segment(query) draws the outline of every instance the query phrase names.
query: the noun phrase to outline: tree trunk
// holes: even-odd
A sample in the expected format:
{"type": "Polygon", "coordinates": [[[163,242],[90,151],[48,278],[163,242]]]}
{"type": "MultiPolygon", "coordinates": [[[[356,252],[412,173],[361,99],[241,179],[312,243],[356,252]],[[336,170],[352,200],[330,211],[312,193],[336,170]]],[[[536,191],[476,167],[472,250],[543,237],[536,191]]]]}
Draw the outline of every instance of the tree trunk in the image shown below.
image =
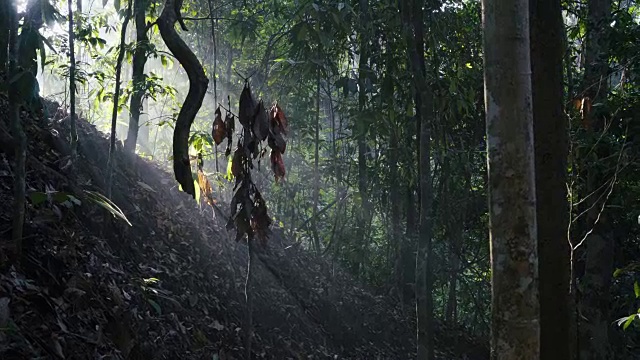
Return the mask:
{"type": "Polygon", "coordinates": [[[132,81],[134,90],[131,96],[130,105],[130,114],[127,138],[124,145],[124,151],[131,153],[135,153],[140,127],[140,118],[143,107],[143,98],[145,94],[145,80],[144,71],[147,58],[147,52],[149,45],[149,41],[146,30],[145,18],[146,14],[146,0],[134,0],[134,12],[136,32],[136,45],[132,61],[132,81]]]}
{"type": "Polygon", "coordinates": [[[529,25],[529,4],[527,0],[512,0],[506,1],[482,0],[484,34],[484,65],[488,168],[492,287],[492,328],[491,337],[492,359],[538,359],[540,355],[540,342],[535,187],[531,76],[529,25]]]}
{"type": "MultiPolygon", "coordinates": [[[[460,192],[462,205],[453,207],[449,205],[449,219],[447,224],[448,228],[447,232],[450,236],[451,250],[450,258],[451,266],[445,316],[446,322],[450,324],[455,324],[457,320],[457,282],[460,270],[460,263],[464,231],[466,222],[467,204],[469,200],[469,196],[468,192],[471,186],[470,175],[468,172],[464,172],[465,180],[464,187],[460,192]]],[[[458,193],[455,189],[452,193],[458,193]]]]}
{"type": "Polygon", "coordinates": [[[2,0],[0,3],[0,73],[6,71],[8,67],[10,40],[11,32],[13,27],[12,20],[13,12],[16,12],[12,7],[12,2],[7,0],[2,0]]]}
{"type": "Polygon", "coordinates": [[[402,256],[404,239],[401,233],[401,227],[400,220],[401,214],[400,185],[397,180],[398,176],[399,151],[398,130],[396,124],[392,116],[392,126],[390,130],[389,159],[389,190],[391,213],[391,239],[388,240],[394,247],[394,259],[395,277],[397,292],[401,299],[401,304],[403,301],[403,286],[402,263],[402,256]]]}
{"type": "MultiPolygon", "coordinates": [[[[579,305],[580,313],[579,335],[580,349],[580,359],[609,359],[609,328],[611,323],[610,308],[610,291],[613,268],[614,240],[611,234],[611,225],[607,224],[606,209],[601,215],[607,196],[600,196],[602,190],[601,186],[608,177],[593,166],[587,170],[585,194],[592,194],[586,205],[590,209],[586,215],[583,228],[591,232],[585,240],[586,252],[584,274],[581,280],[584,291],[579,305]]],[[[585,65],[584,96],[591,103],[601,102],[607,97],[608,83],[609,25],[611,21],[611,0],[589,0],[588,5],[587,34],[585,55],[586,61],[585,65]]],[[[600,108],[594,108],[592,113],[587,110],[585,124],[587,133],[595,147],[594,153],[603,156],[602,152],[597,150],[603,147],[595,140],[604,129],[603,115],[600,108]]]]}
{"type": "MultiPolygon", "coordinates": [[[[18,91],[9,91],[9,118],[11,123],[12,135],[15,140],[14,194],[14,212],[12,222],[12,238],[16,259],[19,261],[22,255],[22,249],[23,229],[25,213],[26,181],[26,169],[25,169],[27,145],[25,132],[20,117],[20,103],[24,101],[19,96],[18,91]]],[[[8,54],[9,60],[8,64],[9,74],[14,74],[18,73],[18,47],[17,49],[18,25],[17,10],[12,7],[14,6],[7,1],[6,8],[6,12],[2,15],[8,15],[9,32],[7,41],[8,43],[8,54]]]]}
{"type": "Polygon", "coordinates": [[[69,65],[69,86],[70,112],[69,116],[70,122],[70,142],[72,155],[72,158],[75,158],[77,147],[76,111],[75,109],[76,101],[75,66],[76,68],[75,57],[75,53],[74,44],[75,40],[73,14],[72,0],[68,0],[68,20],[69,24],[68,29],[68,38],[70,62],[69,65]]]}
{"type": "MultiPolygon", "coordinates": [[[[213,52],[212,64],[213,69],[212,74],[214,90],[213,92],[214,96],[214,108],[218,106],[217,79],[217,50],[216,31],[217,19],[213,20],[216,16],[216,12],[213,5],[213,0],[208,0],[208,5],[210,17],[210,24],[212,40],[213,52]]],[[[216,173],[220,172],[219,171],[218,147],[214,145],[215,167],[216,173]]]]}
{"type": "MultiPolygon", "coordinates": [[[[362,123],[362,118],[358,119],[361,126],[358,136],[358,190],[360,194],[362,206],[360,210],[360,219],[358,227],[357,245],[358,251],[356,263],[356,274],[360,277],[363,268],[367,243],[366,234],[370,216],[370,205],[368,195],[368,178],[366,158],[367,149],[366,140],[366,127],[362,123]]],[[[363,26],[360,30],[360,46],[358,78],[358,104],[359,114],[362,114],[366,105],[366,84],[365,80],[368,73],[367,70],[369,59],[369,40],[363,26]]],[[[360,12],[360,24],[367,24],[369,7],[368,0],[359,0],[360,12]]]]}
{"type": "Polygon", "coordinates": [[[113,108],[111,122],[110,144],[107,168],[107,174],[108,178],[107,185],[107,197],[111,199],[113,173],[115,166],[115,161],[116,129],[118,113],[120,90],[120,84],[122,65],[124,59],[126,42],[126,33],[127,27],[131,14],[132,0],[129,0],[126,14],[122,25],[119,51],[115,71],[115,86],[113,98],[113,108]]]}
{"type": "Polygon", "coordinates": [[[570,335],[570,264],[571,250],[567,236],[567,231],[569,224],[569,209],[566,186],[567,175],[568,139],[567,119],[563,107],[563,85],[564,27],[560,0],[530,0],[530,18],[532,86],[536,189],[536,214],[538,241],[540,313],[540,355],[542,359],[556,358],[561,359],[571,359],[571,349],[574,342],[570,335]]]}
{"type": "Polygon", "coordinates": [[[320,186],[319,163],[319,149],[320,115],[320,72],[318,68],[317,72],[316,115],[314,147],[314,182],[312,218],[313,218],[312,227],[314,246],[317,255],[320,255],[321,251],[320,246],[320,241],[318,229],[318,214],[319,198],[320,186]]]}
{"type": "Polygon", "coordinates": [[[183,191],[195,198],[195,190],[188,153],[190,128],[201,106],[205,96],[209,81],[199,60],[177,33],[174,26],[179,16],[176,9],[175,0],[166,0],[163,10],[157,22],[161,37],[171,52],[182,66],[189,77],[189,90],[178,115],[173,136],[173,156],[174,174],[183,191]]]}
{"type": "Polygon", "coordinates": [[[419,125],[419,202],[420,206],[419,227],[419,232],[416,257],[416,304],[417,326],[417,359],[434,359],[434,331],[433,300],[432,289],[433,285],[432,272],[432,208],[433,194],[431,176],[431,127],[434,120],[433,93],[426,77],[426,73],[423,19],[423,2],[419,0],[412,1],[408,0],[402,3],[401,9],[405,30],[405,35],[413,78],[416,118],[419,125]]]}

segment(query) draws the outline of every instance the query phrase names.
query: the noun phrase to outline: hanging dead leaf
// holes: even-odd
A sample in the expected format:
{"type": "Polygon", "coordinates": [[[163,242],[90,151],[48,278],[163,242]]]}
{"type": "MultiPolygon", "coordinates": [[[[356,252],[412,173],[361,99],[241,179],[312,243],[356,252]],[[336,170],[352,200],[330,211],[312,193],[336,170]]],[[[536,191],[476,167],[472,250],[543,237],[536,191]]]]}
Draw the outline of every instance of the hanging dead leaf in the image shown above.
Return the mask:
{"type": "Polygon", "coordinates": [[[220,107],[218,107],[215,112],[215,119],[213,123],[212,130],[212,136],[216,145],[219,145],[224,139],[227,135],[227,131],[225,125],[225,124],[222,120],[221,114],[220,107]]]}
{"type": "Polygon", "coordinates": [[[286,142],[281,132],[279,127],[274,127],[269,130],[268,144],[270,148],[278,151],[281,153],[285,153],[286,147],[286,142]]]}
{"type": "Polygon", "coordinates": [[[252,229],[257,235],[263,244],[265,244],[268,236],[269,227],[272,222],[271,218],[268,216],[266,203],[260,193],[256,190],[254,205],[251,218],[251,225],[252,229]]]}
{"type": "Polygon", "coordinates": [[[246,83],[241,94],[239,102],[239,112],[238,114],[240,123],[245,127],[251,127],[255,115],[256,105],[251,93],[251,90],[248,83],[246,83]]]}
{"type": "Polygon", "coordinates": [[[206,201],[208,205],[212,206],[216,203],[213,197],[213,193],[211,185],[208,179],[205,175],[203,171],[199,169],[197,174],[199,187],[205,197],[205,201],[206,201]]]}
{"type": "Polygon", "coordinates": [[[235,240],[238,241],[242,240],[245,234],[250,238],[252,237],[253,233],[251,228],[250,223],[246,216],[245,212],[239,212],[235,219],[236,231],[237,231],[235,240]]]}
{"type": "Polygon", "coordinates": [[[279,127],[283,134],[287,134],[287,119],[279,105],[278,106],[277,101],[271,108],[269,114],[269,119],[272,127],[276,126],[279,127]]]}
{"type": "Polygon", "coordinates": [[[271,153],[270,157],[272,166],[272,170],[273,170],[276,182],[280,179],[285,177],[286,172],[281,153],[280,153],[276,150],[272,150],[271,153]]]}
{"type": "Polygon", "coordinates": [[[243,177],[243,173],[244,151],[239,146],[234,153],[234,155],[232,161],[231,172],[234,177],[239,178],[243,177]]]}
{"type": "Polygon", "coordinates": [[[235,130],[235,120],[234,116],[229,113],[227,113],[225,117],[225,119],[224,123],[227,135],[227,148],[225,152],[225,156],[230,156],[233,140],[233,134],[235,130]]]}
{"type": "Polygon", "coordinates": [[[269,122],[265,107],[261,99],[258,105],[256,111],[255,119],[253,125],[253,131],[257,141],[262,141],[267,138],[269,131],[269,122]]]}

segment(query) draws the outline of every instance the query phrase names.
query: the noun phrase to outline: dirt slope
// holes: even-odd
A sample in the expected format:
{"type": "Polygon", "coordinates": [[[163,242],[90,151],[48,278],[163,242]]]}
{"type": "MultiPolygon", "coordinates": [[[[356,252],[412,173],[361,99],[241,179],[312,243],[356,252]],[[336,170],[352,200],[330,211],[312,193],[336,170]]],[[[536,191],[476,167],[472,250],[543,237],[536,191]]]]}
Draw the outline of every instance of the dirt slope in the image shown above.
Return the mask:
{"type": "MultiPolygon", "coordinates": [[[[55,119],[35,120],[23,113],[28,129],[29,147],[27,182],[28,192],[58,191],[80,200],[81,204],[55,199],[39,204],[29,202],[25,230],[23,265],[19,268],[13,267],[2,250],[0,274],[0,359],[244,359],[243,332],[245,313],[244,287],[247,258],[246,244],[233,242],[233,235],[225,230],[223,213],[212,219],[210,210],[201,215],[192,199],[177,190],[171,174],[144,160],[118,154],[112,198],[127,216],[132,226],[109,215],[84,195],[85,189],[104,193],[108,141],[87,122],[79,122],[80,147],[77,161],[71,167],[64,114],[58,112],[55,119]]],[[[411,313],[400,313],[398,307],[355,286],[356,282],[345,273],[293,246],[275,229],[267,247],[259,249],[255,266],[254,318],[255,334],[252,358],[281,359],[408,359],[415,357],[411,313]]],[[[0,119],[0,203],[0,247],[9,246],[12,193],[12,146],[6,118],[0,119]]],[[[442,328],[439,332],[442,359],[466,358],[483,359],[485,354],[460,335],[453,341],[442,328]]],[[[6,109],[6,99],[0,94],[0,111],[6,109]]],[[[56,105],[48,103],[49,114],[56,114],[56,105]]]]}

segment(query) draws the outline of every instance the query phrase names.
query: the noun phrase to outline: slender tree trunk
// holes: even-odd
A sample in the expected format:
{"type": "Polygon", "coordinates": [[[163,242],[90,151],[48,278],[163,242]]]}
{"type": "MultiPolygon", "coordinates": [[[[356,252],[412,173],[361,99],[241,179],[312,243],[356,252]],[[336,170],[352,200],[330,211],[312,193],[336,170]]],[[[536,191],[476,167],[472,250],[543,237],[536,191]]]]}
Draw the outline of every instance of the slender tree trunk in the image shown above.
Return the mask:
{"type": "Polygon", "coordinates": [[[485,95],[489,181],[489,203],[492,283],[492,332],[491,337],[492,359],[538,359],[540,355],[540,343],[535,184],[532,109],[530,48],[529,31],[529,6],[527,0],[483,0],[484,37],[485,95]]]}
{"type": "MultiPolygon", "coordinates": [[[[585,194],[592,194],[586,205],[590,209],[586,215],[583,228],[591,232],[586,239],[586,256],[584,274],[581,280],[584,291],[579,303],[580,315],[579,333],[580,351],[580,359],[609,359],[609,330],[611,322],[610,309],[611,305],[610,291],[613,269],[614,239],[611,235],[611,226],[608,222],[606,210],[602,211],[607,197],[600,196],[601,186],[608,177],[593,166],[587,169],[585,194]]],[[[585,87],[584,98],[591,103],[602,102],[608,95],[609,41],[609,25],[611,21],[611,0],[589,0],[588,5],[587,34],[585,57],[585,74],[584,83],[585,87]]],[[[593,108],[593,113],[586,109],[584,126],[595,147],[594,154],[604,157],[608,154],[603,154],[602,147],[596,140],[604,129],[604,115],[599,108],[593,108]]]]}
{"type": "Polygon", "coordinates": [[[569,209],[566,186],[567,175],[568,139],[567,121],[563,108],[563,58],[564,54],[563,37],[564,27],[560,0],[530,0],[530,17],[532,86],[536,189],[536,212],[538,241],[540,314],[540,355],[542,359],[556,358],[561,359],[571,359],[571,349],[573,342],[570,335],[570,262],[571,250],[567,236],[567,231],[569,224],[569,209]]]}
{"type": "Polygon", "coordinates": [[[255,255],[254,243],[255,239],[248,238],[247,242],[248,246],[248,254],[247,273],[245,283],[246,316],[245,337],[245,359],[251,359],[253,332],[253,278],[255,255]]]}
{"type": "Polygon", "coordinates": [[[390,131],[389,168],[389,177],[390,181],[389,186],[390,203],[391,211],[391,238],[389,241],[394,247],[394,256],[395,260],[393,265],[395,269],[395,277],[397,292],[401,299],[401,304],[403,301],[403,286],[402,263],[402,257],[404,241],[401,231],[401,216],[400,185],[397,181],[398,177],[399,150],[398,131],[395,121],[393,121],[390,131]]]}
{"type": "Polygon", "coordinates": [[[132,61],[132,81],[134,90],[131,96],[130,105],[130,114],[127,138],[124,145],[124,151],[131,153],[135,153],[140,127],[140,117],[143,110],[143,98],[145,94],[145,78],[144,71],[147,58],[147,52],[149,45],[149,39],[147,35],[145,20],[147,4],[146,6],[146,0],[134,0],[134,19],[136,30],[136,45],[132,61]]]}
{"type": "Polygon", "coordinates": [[[76,94],[75,73],[76,69],[75,54],[75,40],[73,14],[72,0],[68,0],[68,20],[69,24],[68,31],[69,55],[70,57],[69,74],[70,112],[69,116],[70,122],[70,139],[72,158],[75,158],[77,147],[76,111],[75,107],[76,103],[76,94]]]}
{"type": "Polygon", "coordinates": [[[418,359],[434,359],[434,327],[431,265],[432,259],[432,207],[433,195],[431,177],[431,127],[434,120],[433,99],[433,93],[426,76],[423,9],[424,3],[420,0],[406,0],[402,5],[401,10],[405,28],[405,34],[413,77],[413,85],[417,120],[420,125],[419,130],[419,194],[420,204],[419,233],[416,258],[416,303],[417,325],[417,349],[418,359]]]}
{"type": "MultiPolygon", "coordinates": [[[[213,0],[208,0],[208,4],[210,17],[210,23],[213,47],[213,74],[212,74],[214,89],[214,107],[218,107],[217,79],[217,44],[216,37],[217,19],[213,20],[216,15],[213,4],[213,0]]],[[[215,159],[215,166],[216,172],[219,172],[218,147],[214,145],[215,159]]]]}
{"type": "MultiPolygon", "coordinates": [[[[25,215],[26,179],[26,171],[25,167],[27,147],[25,132],[20,117],[20,103],[24,101],[19,96],[18,91],[9,91],[9,118],[11,122],[12,134],[16,142],[15,155],[14,180],[14,210],[12,226],[12,237],[16,259],[19,261],[22,255],[22,246],[24,219],[25,215]]],[[[8,40],[9,74],[16,74],[18,71],[18,56],[17,41],[18,25],[17,10],[13,8],[13,4],[7,4],[6,7],[8,17],[9,29],[8,40]]]]}
{"type": "Polygon", "coordinates": [[[0,3],[0,73],[5,72],[8,68],[9,64],[8,63],[9,56],[10,38],[13,25],[11,20],[13,15],[12,13],[16,11],[12,8],[11,1],[6,0],[2,0],[0,3]]]}
{"type": "Polygon", "coordinates": [[[319,145],[320,137],[319,139],[320,127],[320,72],[318,68],[317,75],[316,114],[315,133],[314,156],[314,189],[313,193],[312,226],[313,237],[315,250],[317,255],[320,255],[321,251],[320,246],[320,240],[318,230],[318,218],[317,220],[319,201],[320,184],[319,165],[319,145]]]}
{"type": "MultiPolygon", "coordinates": [[[[108,179],[107,186],[107,197],[111,199],[113,173],[115,166],[115,161],[116,129],[118,113],[120,90],[120,84],[122,65],[125,53],[126,39],[126,31],[131,14],[132,0],[129,0],[129,2],[126,15],[122,25],[119,51],[115,71],[115,88],[113,98],[113,108],[111,122],[110,144],[107,168],[108,179]]],[[[135,148],[135,142],[134,144],[134,150],[135,148]]]]}
{"type": "MultiPolygon", "coordinates": [[[[450,258],[451,266],[446,307],[445,312],[445,318],[447,323],[452,324],[456,324],[457,304],[457,283],[460,270],[460,262],[463,239],[463,234],[466,222],[466,215],[468,196],[468,192],[470,188],[470,174],[466,173],[464,187],[460,193],[462,199],[462,205],[453,207],[449,206],[449,219],[447,225],[450,238],[451,250],[450,258]]],[[[451,193],[458,193],[456,190],[451,193]]]]}
{"type": "MultiPolygon", "coordinates": [[[[367,149],[366,138],[367,140],[367,133],[360,117],[359,121],[361,125],[357,140],[358,148],[358,190],[360,194],[362,206],[359,213],[358,236],[357,234],[358,248],[357,261],[355,266],[357,275],[362,277],[367,243],[366,235],[367,231],[366,225],[370,216],[370,206],[368,194],[368,178],[366,157],[367,149]]],[[[360,30],[359,39],[360,49],[358,71],[358,106],[359,114],[363,113],[366,106],[366,77],[368,73],[367,69],[369,61],[369,40],[363,26],[360,30]]],[[[359,0],[360,16],[360,24],[368,24],[368,19],[369,5],[368,0],[359,0]]]]}

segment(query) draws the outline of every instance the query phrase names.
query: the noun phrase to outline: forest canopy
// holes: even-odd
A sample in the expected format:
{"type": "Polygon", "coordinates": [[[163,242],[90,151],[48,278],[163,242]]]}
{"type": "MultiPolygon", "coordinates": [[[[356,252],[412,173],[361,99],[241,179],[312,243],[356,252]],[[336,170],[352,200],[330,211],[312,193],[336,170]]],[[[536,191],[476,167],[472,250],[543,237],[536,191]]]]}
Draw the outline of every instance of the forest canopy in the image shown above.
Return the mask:
{"type": "MultiPolygon", "coordinates": [[[[633,358],[638,349],[639,308],[640,114],[640,7],[635,0],[589,0],[582,2],[552,0],[356,1],[323,0],[281,1],[245,0],[5,0],[0,3],[0,90],[7,103],[2,152],[10,153],[14,202],[10,229],[13,251],[19,259],[35,198],[52,200],[25,180],[29,171],[30,118],[43,130],[62,122],[70,159],[61,171],[77,167],[82,156],[78,124],[88,122],[110,139],[101,191],[81,193],[113,215],[132,225],[113,195],[122,153],[152,161],[174,175],[176,187],[197,204],[192,212],[222,217],[237,241],[247,241],[250,273],[254,239],[264,248],[273,229],[317,258],[345,270],[356,281],[392,303],[412,321],[418,359],[435,359],[438,333],[465,334],[501,353],[531,350],[544,359],[551,354],[573,359],[633,358]]],[[[243,344],[251,357],[251,340],[243,344]]]]}

